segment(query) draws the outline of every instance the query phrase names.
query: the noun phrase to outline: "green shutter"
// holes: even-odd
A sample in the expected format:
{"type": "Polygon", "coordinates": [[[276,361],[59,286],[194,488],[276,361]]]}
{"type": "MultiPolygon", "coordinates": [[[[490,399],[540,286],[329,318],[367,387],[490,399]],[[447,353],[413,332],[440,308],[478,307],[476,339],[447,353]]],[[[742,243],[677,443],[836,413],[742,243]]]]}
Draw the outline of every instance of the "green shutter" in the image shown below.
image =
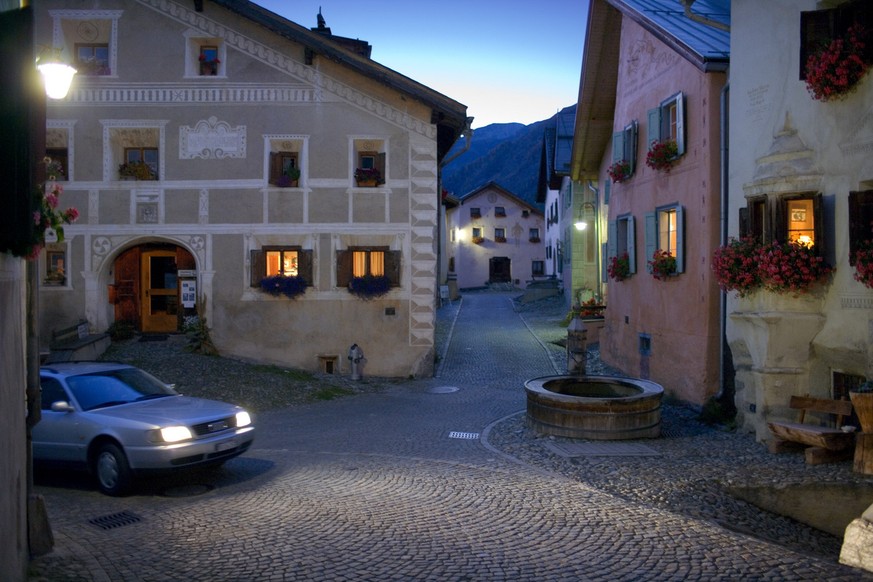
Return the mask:
{"type": "Polygon", "coordinates": [[[607,260],[617,256],[617,225],[616,221],[609,221],[607,228],[607,249],[606,256],[607,260]]]}
{"type": "Polygon", "coordinates": [[[637,271],[636,265],[635,242],[635,221],[633,216],[629,216],[626,218],[627,224],[627,250],[629,257],[630,273],[636,273],[637,271]]]}
{"type": "Polygon", "coordinates": [[[638,123],[634,121],[628,126],[625,147],[625,159],[629,162],[631,176],[635,171],[637,158],[638,132],[638,123]]]}
{"type": "Polygon", "coordinates": [[[611,185],[611,179],[606,179],[603,184],[604,201],[603,203],[608,205],[609,204],[611,185]]]}
{"type": "Polygon", "coordinates": [[[660,108],[649,109],[647,113],[647,135],[646,152],[650,149],[653,142],[660,141],[661,133],[661,112],[660,108]]]}
{"type": "Polygon", "coordinates": [[[646,269],[650,274],[652,271],[650,263],[653,257],[655,252],[658,248],[657,240],[658,230],[657,221],[655,213],[647,213],[645,216],[645,239],[646,269]]]}
{"type": "Polygon", "coordinates": [[[676,142],[677,140],[678,157],[684,154],[686,150],[685,141],[686,143],[685,128],[685,116],[684,112],[685,98],[684,94],[680,92],[675,98],[677,123],[676,131],[677,135],[676,142]]]}
{"type": "Polygon", "coordinates": [[[677,273],[684,273],[684,229],[685,225],[684,218],[684,208],[681,206],[676,206],[676,225],[677,229],[676,244],[676,269],[677,273]]]}
{"type": "Polygon", "coordinates": [[[612,162],[617,162],[623,160],[624,146],[624,132],[613,132],[612,155],[612,162]]]}

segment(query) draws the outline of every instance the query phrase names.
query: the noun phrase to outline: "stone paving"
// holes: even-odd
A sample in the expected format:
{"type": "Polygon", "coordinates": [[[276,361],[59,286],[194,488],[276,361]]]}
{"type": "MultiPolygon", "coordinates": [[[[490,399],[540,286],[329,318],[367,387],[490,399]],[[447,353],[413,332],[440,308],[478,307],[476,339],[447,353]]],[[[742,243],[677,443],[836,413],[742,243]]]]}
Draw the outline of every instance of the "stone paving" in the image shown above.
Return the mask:
{"type": "Polygon", "coordinates": [[[45,497],[55,538],[55,551],[33,561],[30,580],[98,581],[423,580],[446,581],[478,580],[597,581],[678,580],[873,580],[873,575],[838,564],[833,552],[836,539],[738,502],[729,503],[716,483],[761,479],[863,481],[844,464],[810,469],[794,456],[769,456],[753,438],[699,425],[691,413],[678,407],[664,408],[669,436],[645,442],[660,454],[648,457],[567,458],[553,452],[568,439],[539,438],[523,425],[524,379],[563,372],[562,349],[551,342],[564,334],[551,318],[517,308],[510,293],[469,293],[460,304],[440,308],[438,332],[440,363],[436,377],[395,384],[385,391],[260,414],[255,447],[219,470],[145,482],[130,497],[112,498],[101,495],[83,480],[37,482],[37,492],[45,497]],[[102,515],[127,518],[117,527],[102,530],[89,522],[102,515]],[[729,527],[734,514],[742,527],[729,527]]]}

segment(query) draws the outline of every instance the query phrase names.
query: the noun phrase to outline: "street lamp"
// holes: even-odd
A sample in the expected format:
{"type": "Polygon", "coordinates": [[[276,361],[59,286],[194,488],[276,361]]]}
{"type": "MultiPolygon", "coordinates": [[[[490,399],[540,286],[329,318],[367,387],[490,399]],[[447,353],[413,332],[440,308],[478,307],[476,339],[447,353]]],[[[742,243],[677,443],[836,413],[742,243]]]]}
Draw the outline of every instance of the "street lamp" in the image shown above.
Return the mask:
{"type": "Polygon", "coordinates": [[[52,99],[62,99],[66,97],[77,70],[61,60],[60,55],[62,49],[44,47],[41,51],[40,55],[37,59],[37,68],[42,75],[44,82],[47,96],[52,99]]]}

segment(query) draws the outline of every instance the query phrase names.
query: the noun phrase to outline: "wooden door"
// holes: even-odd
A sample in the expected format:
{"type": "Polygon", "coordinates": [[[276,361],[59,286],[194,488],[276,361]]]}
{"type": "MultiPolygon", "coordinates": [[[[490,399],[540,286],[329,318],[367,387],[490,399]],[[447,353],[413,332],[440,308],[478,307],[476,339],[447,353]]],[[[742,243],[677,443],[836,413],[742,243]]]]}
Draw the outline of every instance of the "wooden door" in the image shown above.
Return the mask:
{"type": "Polygon", "coordinates": [[[144,250],[142,254],[141,269],[142,277],[141,298],[142,332],[173,332],[178,330],[179,310],[179,294],[177,273],[176,252],[167,250],[144,250]]]}

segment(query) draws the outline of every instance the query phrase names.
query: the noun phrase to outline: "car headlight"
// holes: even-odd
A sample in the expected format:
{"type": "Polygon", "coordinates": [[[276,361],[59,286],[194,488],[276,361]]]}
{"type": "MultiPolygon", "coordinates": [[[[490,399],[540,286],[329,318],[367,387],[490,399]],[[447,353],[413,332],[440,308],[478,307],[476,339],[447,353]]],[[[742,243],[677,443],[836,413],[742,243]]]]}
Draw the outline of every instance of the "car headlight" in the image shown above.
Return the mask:
{"type": "Polygon", "coordinates": [[[158,432],[162,441],[169,443],[177,442],[193,438],[192,435],[188,428],[184,426],[173,426],[161,428],[158,432]]]}
{"type": "Polygon", "coordinates": [[[247,426],[251,423],[251,417],[249,413],[245,411],[241,411],[236,413],[236,424],[237,428],[247,426]]]}

